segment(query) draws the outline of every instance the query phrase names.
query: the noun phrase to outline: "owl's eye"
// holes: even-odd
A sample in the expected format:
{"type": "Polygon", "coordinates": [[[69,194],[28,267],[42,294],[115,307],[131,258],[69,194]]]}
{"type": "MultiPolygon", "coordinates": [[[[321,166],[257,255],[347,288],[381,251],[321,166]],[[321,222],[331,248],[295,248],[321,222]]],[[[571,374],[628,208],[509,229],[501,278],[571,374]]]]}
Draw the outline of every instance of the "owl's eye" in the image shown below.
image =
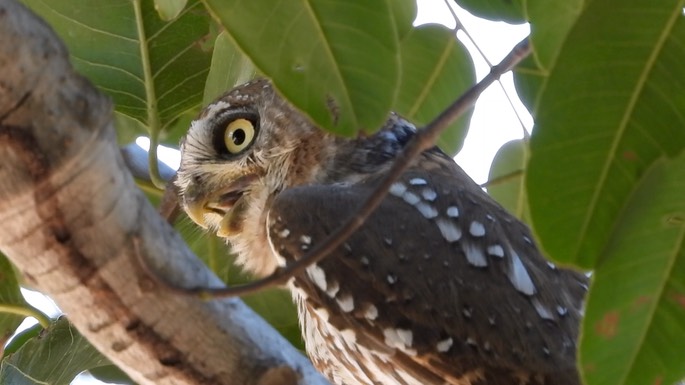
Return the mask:
{"type": "Polygon", "coordinates": [[[224,144],[229,153],[233,154],[237,154],[243,151],[251,144],[255,137],[255,125],[250,121],[243,118],[239,118],[230,122],[227,126],[224,132],[224,144]]]}

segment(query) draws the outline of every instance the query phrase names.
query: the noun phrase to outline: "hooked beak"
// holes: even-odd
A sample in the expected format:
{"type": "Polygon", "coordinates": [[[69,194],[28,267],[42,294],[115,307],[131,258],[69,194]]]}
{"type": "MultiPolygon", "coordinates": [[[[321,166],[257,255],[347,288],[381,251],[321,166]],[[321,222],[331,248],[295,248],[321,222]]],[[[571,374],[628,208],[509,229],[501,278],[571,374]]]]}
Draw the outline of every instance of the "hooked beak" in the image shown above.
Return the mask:
{"type": "Polygon", "coordinates": [[[231,219],[233,219],[236,205],[240,206],[239,202],[245,192],[249,190],[249,186],[258,179],[257,174],[248,174],[237,179],[215,194],[199,194],[195,196],[191,194],[187,195],[183,203],[184,210],[193,221],[204,228],[208,227],[208,220],[212,215],[216,215],[220,217],[220,227],[218,228],[217,235],[222,236],[230,235],[231,219]]]}

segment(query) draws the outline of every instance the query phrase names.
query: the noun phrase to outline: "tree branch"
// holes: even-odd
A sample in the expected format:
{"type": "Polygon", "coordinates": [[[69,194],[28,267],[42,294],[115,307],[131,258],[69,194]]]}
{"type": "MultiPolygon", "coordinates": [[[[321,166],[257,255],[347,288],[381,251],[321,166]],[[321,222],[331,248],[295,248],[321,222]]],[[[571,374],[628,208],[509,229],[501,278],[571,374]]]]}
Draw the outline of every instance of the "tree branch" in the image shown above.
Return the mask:
{"type": "Polygon", "coordinates": [[[4,160],[0,172],[0,247],[29,282],[54,299],[81,333],[102,352],[140,384],[323,384],[327,383],[303,356],[238,299],[204,302],[192,297],[174,295],[150,280],[137,263],[134,244],[138,244],[142,258],[174,282],[190,286],[217,286],[222,284],[187,248],[175,231],[155,212],[128,173],[116,144],[112,121],[111,102],[71,69],[66,49],[47,25],[14,0],[0,0],[0,157],[4,160]]]}

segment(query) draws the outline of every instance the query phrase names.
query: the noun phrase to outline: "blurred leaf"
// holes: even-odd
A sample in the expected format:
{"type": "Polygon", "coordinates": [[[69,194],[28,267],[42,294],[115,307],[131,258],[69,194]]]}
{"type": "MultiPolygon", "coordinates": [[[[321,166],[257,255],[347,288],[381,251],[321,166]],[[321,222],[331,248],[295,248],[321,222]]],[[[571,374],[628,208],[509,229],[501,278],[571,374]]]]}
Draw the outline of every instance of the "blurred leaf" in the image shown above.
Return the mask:
{"type": "Polygon", "coordinates": [[[32,326],[14,335],[10,341],[5,348],[4,352],[4,356],[8,356],[14,353],[18,350],[28,341],[38,336],[44,329],[40,324],[37,323],[32,326]]]}
{"type": "Polygon", "coordinates": [[[624,206],[621,217],[612,233],[608,244],[594,273],[594,280],[587,303],[580,354],[588,385],[671,384],[684,377],[685,337],[685,200],[682,195],[685,190],[685,156],[681,155],[672,161],[658,161],[639,182],[634,193],[624,206]]]}
{"type": "Polygon", "coordinates": [[[413,28],[413,23],[417,15],[417,6],[416,1],[399,0],[391,0],[389,3],[394,19],[398,37],[401,41],[413,28]]]}
{"type": "Polygon", "coordinates": [[[172,122],[183,112],[200,104],[212,52],[204,50],[201,43],[209,32],[210,19],[199,0],[192,0],[173,21],[166,22],[159,19],[152,0],[22,0],[53,27],[68,46],[74,66],[114,100],[116,111],[129,116],[154,129],[164,128],[172,122]]]}
{"type": "Polygon", "coordinates": [[[224,31],[217,38],[215,44],[211,64],[204,91],[203,106],[208,104],[221,95],[237,85],[244,83],[256,76],[256,69],[249,59],[240,50],[224,31]]]}
{"type": "MultiPolygon", "coordinates": [[[[4,255],[0,254],[0,306],[7,305],[15,307],[22,307],[27,306],[26,302],[21,294],[19,285],[12,266],[8,260],[4,255]]],[[[2,356],[4,346],[7,341],[14,333],[26,316],[1,311],[0,308],[0,356],[2,356]]]]}
{"type": "Polygon", "coordinates": [[[123,371],[114,365],[106,365],[98,367],[89,369],[88,371],[92,376],[101,381],[109,383],[124,384],[135,384],[135,382],[128,377],[123,371]]]}
{"type": "MultiPolygon", "coordinates": [[[[420,127],[431,121],[475,83],[475,70],[469,54],[456,38],[454,32],[441,25],[423,25],[413,29],[405,38],[400,45],[402,72],[399,91],[394,110],[420,127]]],[[[449,154],[455,155],[463,145],[472,111],[470,110],[447,128],[438,141],[438,145],[449,154]]]]}
{"type": "Polygon", "coordinates": [[[526,22],[521,1],[522,0],[454,0],[458,5],[471,13],[475,16],[496,21],[504,21],[513,24],[520,24],[526,22]]]}
{"type": "Polygon", "coordinates": [[[147,128],[139,121],[127,115],[115,111],[114,116],[114,123],[117,135],[117,142],[121,145],[133,142],[140,136],[148,136],[147,128]]]}
{"type": "Polygon", "coordinates": [[[538,104],[538,99],[547,79],[548,74],[537,66],[535,59],[530,55],[517,65],[513,70],[514,80],[517,94],[521,101],[526,107],[531,114],[534,114],[536,105],[538,104]]]}
{"type": "Polygon", "coordinates": [[[154,0],[155,8],[158,12],[159,16],[162,20],[169,21],[177,17],[181,12],[187,4],[187,0],[154,0]]]}
{"type": "Polygon", "coordinates": [[[685,145],[685,67],[681,64],[685,53],[685,19],[682,15],[683,0],[655,2],[647,0],[628,0],[617,3],[607,0],[594,0],[587,7],[571,31],[561,51],[554,71],[550,76],[537,109],[536,126],[531,139],[531,156],[527,177],[527,186],[535,229],[546,251],[556,260],[588,268],[595,265],[621,212],[643,173],[657,158],[676,155],[685,145]]]}
{"type": "Polygon", "coordinates": [[[488,193],[504,207],[508,211],[530,226],[530,216],[528,203],[528,199],[525,187],[524,179],[528,158],[528,142],[522,138],[505,143],[498,151],[494,158],[489,172],[488,193]]]}
{"type": "MultiPolygon", "coordinates": [[[[534,57],[538,67],[546,72],[550,72],[556,61],[558,55],[564,44],[567,35],[575,23],[585,4],[586,0],[530,0],[525,2],[526,11],[531,27],[530,38],[534,57]]],[[[621,19],[614,15],[610,20],[617,22],[621,19]]],[[[603,5],[608,11],[612,6],[603,5]]]]}
{"type": "Polygon", "coordinates": [[[260,72],[271,79],[278,90],[291,102],[306,113],[320,126],[340,134],[353,135],[360,130],[370,132],[380,129],[394,102],[399,75],[398,33],[389,1],[352,2],[345,0],[297,0],[276,2],[265,0],[244,1],[236,0],[206,0],[207,7],[216,16],[239,47],[251,60],[260,72]]]}
{"type": "Polygon", "coordinates": [[[76,375],[87,369],[103,365],[109,362],[73,328],[65,318],[61,318],[53,323],[50,327],[38,336],[25,343],[20,349],[0,363],[0,384],[25,385],[69,385],[76,375]]]}

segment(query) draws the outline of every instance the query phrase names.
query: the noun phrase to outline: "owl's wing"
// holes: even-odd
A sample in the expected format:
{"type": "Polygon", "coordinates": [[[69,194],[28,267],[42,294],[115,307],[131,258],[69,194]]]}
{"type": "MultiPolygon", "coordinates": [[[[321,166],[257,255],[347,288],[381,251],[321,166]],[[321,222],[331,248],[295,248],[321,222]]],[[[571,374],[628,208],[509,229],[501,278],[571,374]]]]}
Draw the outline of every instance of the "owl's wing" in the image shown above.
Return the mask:
{"type": "MultiPolygon", "coordinates": [[[[545,383],[576,384],[575,344],[586,281],[585,275],[556,267],[545,260],[537,249],[527,228],[493,201],[450,159],[438,153],[424,153],[418,164],[393,185],[389,195],[358,232],[347,240],[344,245],[295,280],[295,284],[307,294],[306,307],[326,309],[329,323],[339,330],[353,330],[356,342],[370,349],[394,351],[393,361],[426,383],[455,383],[461,377],[490,384],[545,383]]],[[[268,227],[269,239],[275,252],[287,260],[299,259],[307,250],[322,240],[350,216],[370,193],[378,180],[351,185],[315,185],[287,189],[277,196],[270,207],[268,227]]]]}

